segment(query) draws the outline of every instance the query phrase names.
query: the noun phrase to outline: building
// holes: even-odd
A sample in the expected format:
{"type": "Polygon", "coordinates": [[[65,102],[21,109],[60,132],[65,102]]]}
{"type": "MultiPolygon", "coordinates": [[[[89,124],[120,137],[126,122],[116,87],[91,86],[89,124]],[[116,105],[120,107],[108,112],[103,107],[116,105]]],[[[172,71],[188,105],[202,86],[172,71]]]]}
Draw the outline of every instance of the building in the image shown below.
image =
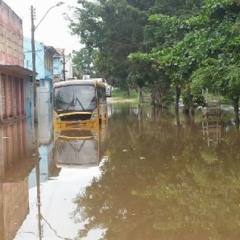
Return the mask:
{"type": "Polygon", "coordinates": [[[64,60],[64,49],[60,48],[57,48],[56,50],[57,52],[54,56],[54,67],[53,71],[54,77],[54,82],[56,82],[63,81],[64,79],[64,64],[63,66],[64,60]]]}
{"type": "MultiPolygon", "coordinates": [[[[36,61],[36,79],[38,83],[37,85],[40,87],[45,87],[51,90],[51,86],[53,81],[54,76],[53,71],[53,66],[54,56],[58,53],[54,47],[50,46],[46,46],[44,43],[35,41],[36,61]]],[[[28,69],[32,70],[32,60],[31,43],[31,39],[26,37],[24,39],[24,56],[25,54],[24,63],[24,67],[28,69]]]]}
{"type": "Polygon", "coordinates": [[[17,16],[15,12],[11,10],[7,4],[0,0],[0,95],[1,93],[0,102],[0,123],[6,123],[18,120],[26,117],[27,116],[31,116],[31,106],[33,101],[32,90],[32,84],[31,79],[32,71],[24,68],[23,39],[22,20],[17,16]]]}
{"type": "Polygon", "coordinates": [[[65,55],[65,78],[68,79],[73,79],[73,66],[72,57],[71,53],[67,55],[65,55]]]}
{"type": "Polygon", "coordinates": [[[73,79],[73,65],[72,58],[71,54],[65,55],[65,49],[59,48],[57,48],[57,53],[58,54],[54,55],[54,80],[55,82],[68,80],[69,79],[73,79]]]}
{"type": "MultiPolygon", "coordinates": [[[[54,76],[54,66],[53,62],[54,60],[54,56],[58,53],[54,47],[50,46],[46,46],[44,43],[35,41],[36,61],[36,66],[37,96],[37,103],[38,115],[46,114],[50,114],[51,108],[51,95],[53,86],[54,76]]],[[[31,38],[24,38],[24,56],[25,54],[24,65],[26,69],[32,70],[32,61],[31,42],[31,38]]]]}

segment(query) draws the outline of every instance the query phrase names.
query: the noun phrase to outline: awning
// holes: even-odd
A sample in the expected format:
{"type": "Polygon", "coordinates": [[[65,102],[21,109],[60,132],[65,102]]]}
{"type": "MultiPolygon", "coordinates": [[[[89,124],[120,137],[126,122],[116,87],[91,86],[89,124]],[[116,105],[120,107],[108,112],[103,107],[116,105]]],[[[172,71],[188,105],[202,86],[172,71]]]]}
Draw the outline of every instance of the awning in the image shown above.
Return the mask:
{"type": "Polygon", "coordinates": [[[20,66],[16,65],[1,65],[0,63],[0,72],[2,71],[6,71],[14,73],[16,75],[28,76],[32,76],[32,73],[34,73],[30,70],[20,66]]]}

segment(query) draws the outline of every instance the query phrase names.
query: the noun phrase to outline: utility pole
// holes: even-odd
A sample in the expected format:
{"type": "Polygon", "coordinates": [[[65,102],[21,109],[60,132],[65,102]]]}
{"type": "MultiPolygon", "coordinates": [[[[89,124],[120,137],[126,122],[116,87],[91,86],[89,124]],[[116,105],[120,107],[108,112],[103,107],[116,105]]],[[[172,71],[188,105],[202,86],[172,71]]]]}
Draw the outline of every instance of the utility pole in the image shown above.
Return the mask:
{"type": "Polygon", "coordinates": [[[62,52],[63,62],[63,71],[62,69],[63,73],[63,81],[66,81],[66,63],[65,54],[65,50],[64,48],[62,52]]]}
{"type": "Polygon", "coordinates": [[[35,10],[32,5],[31,8],[31,39],[32,57],[32,70],[33,92],[33,98],[34,116],[34,121],[36,124],[38,120],[37,115],[37,93],[36,74],[36,58],[35,39],[35,31],[40,24],[44,19],[51,9],[61,6],[65,2],[60,2],[56,4],[48,9],[47,11],[36,26],[35,26],[34,22],[35,18],[35,10]]]}
{"type": "Polygon", "coordinates": [[[35,41],[35,33],[34,35],[35,29],[34,21],[35,17],[35,10],[32,5],[31,8],[31,38],[32,56],[32,73],[33,91],[33,98],[34,116],[34,122],[37,122],[37,117],[36,100],[36,87],[37,89],[36,82],[36,58],[35,41]]]}
{"type": "MultiPolygon", "coordinates": [[[[31,35],[32,65],[32,72],[33,92],[33,100],[34,114],[33,119],[34,117],[34,123],[38,123],[37,108],[37,94],[36,73],[36,59],[35,38],[35,31],[40,24],[44,19],[49,12],[50,10],[63,4],[65,3],[61,2],[60,2],[55,5],[49,8],[45,14],[41,19],[37,25],[35,26],[34,22],[35,18],[35,10],[32,5],[31,8],[31,35]]],[[[41,212],[41,207],[40,186],[40,168],[39,161],[38,161],[35,167],[36,167],[36,172],[37,192],[37,196],[38,216],[38,228],[39,240],[41,240],[43,232],[42,227],[41,221],[42,217],[41,212]]],[[[33,126],[34,128],[35,148],[38,153],[38,133],[36,130],[35,126],[33,126]]]]}

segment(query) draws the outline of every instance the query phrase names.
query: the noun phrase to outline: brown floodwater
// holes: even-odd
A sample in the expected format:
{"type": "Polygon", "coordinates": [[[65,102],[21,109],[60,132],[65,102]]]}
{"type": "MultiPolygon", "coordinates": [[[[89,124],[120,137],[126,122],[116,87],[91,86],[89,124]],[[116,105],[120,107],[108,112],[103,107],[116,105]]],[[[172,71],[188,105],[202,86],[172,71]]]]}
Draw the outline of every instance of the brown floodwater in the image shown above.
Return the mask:
{"type": "Polygon", "coordinates": [[[240,138],[239,130],[232,124],[231,115],[220,119],[207,119],[203,121],[197,114],[194,121],[181,117],[181,126],[175,125],[173,114],[163,114],[153,110],[149,105],[141,108],[129,103],[123,104],[109,104],[108,111],[109,115],[108,124],[100,130],[85,130],[58,132],[52,132],[51,122],[47,117],[43,117],[36,135],[30,122],[14,124],[0,128],[1,143],[0,148],[0,240],[101,240],[235,240],[240,239],[240,138]],[[35,136],[39,145],[38,149],[33,148],[35,136]]]}

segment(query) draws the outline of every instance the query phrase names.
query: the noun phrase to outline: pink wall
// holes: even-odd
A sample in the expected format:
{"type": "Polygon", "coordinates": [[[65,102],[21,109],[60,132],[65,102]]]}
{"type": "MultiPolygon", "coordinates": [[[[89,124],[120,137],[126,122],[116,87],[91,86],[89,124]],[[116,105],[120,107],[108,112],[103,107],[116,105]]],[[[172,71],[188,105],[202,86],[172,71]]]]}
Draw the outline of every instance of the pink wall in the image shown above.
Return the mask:
{"type": "Polygon", "coordinates": [[[0,64],[24,66],[23,41],[23,39],[22,19],[17,16],[14,11],[13,11],[2,1],[0,1],[0,64]]]}

